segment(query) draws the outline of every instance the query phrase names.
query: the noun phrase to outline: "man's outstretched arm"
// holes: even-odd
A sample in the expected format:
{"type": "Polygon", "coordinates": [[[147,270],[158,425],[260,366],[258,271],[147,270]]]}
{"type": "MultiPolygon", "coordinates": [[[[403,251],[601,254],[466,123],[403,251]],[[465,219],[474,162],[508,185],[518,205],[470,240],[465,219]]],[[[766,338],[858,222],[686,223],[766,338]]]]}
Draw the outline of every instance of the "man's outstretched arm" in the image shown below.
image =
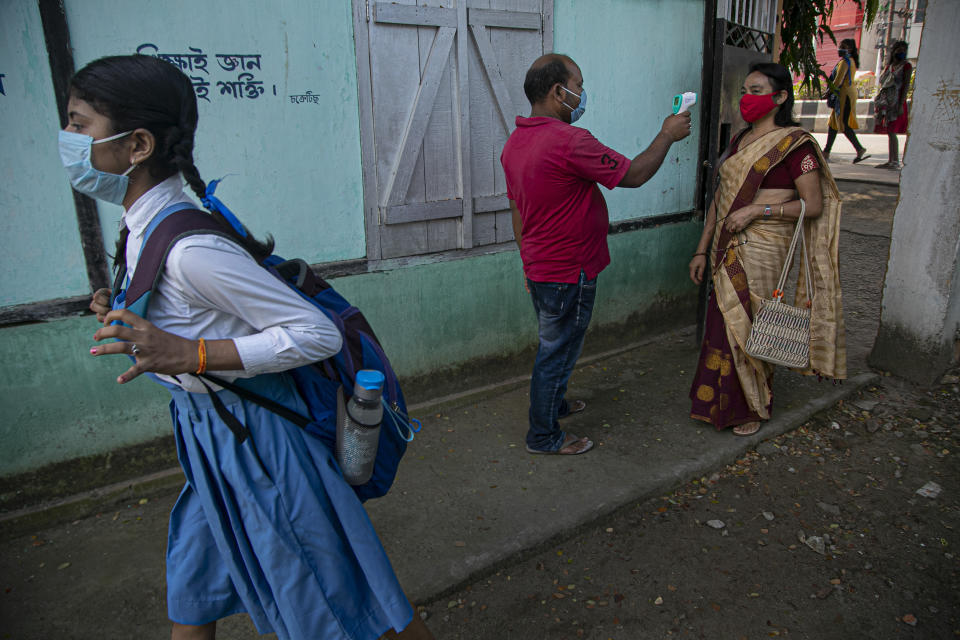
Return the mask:
{"type": "Polygon", "coordinates": [[[691,120],[689,111],[683,113],[669,116],[664,120],[661,130],[646,150],[635,156],[631,162],[628,172],[617,186],[633,188],[643,185],[659,170],[666,155],[673,143],[686,137],[690,134],[691,120]]]}

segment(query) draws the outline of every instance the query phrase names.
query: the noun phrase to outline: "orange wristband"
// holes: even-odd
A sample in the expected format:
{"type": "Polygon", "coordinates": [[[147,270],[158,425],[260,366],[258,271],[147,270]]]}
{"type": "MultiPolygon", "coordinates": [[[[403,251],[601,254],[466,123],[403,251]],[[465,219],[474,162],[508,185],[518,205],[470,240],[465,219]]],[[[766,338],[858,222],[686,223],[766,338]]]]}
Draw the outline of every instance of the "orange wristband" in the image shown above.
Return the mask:
{"type": "Polygon", "coordinates": [[[204,338],[199,338],[199,345],[198,350],[199,360],[199,364],[198,368],[196,372],[198,375],[205,373],[207,365],[207,358],[205,342],[204,338]]]}

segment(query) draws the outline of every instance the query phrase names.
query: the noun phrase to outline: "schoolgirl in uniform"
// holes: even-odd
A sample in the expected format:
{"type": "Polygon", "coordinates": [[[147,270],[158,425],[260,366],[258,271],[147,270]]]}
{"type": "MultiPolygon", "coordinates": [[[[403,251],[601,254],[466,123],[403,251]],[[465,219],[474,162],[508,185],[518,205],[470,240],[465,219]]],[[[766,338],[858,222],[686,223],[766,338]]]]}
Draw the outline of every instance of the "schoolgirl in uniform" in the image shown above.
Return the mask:
{"type": "MultiPolygon", "coordinates": [[[[275,632],[280,638],[374,640],[385,633],[402,639],[433,638],[404,596],[367,514],[324,444],[291,423],[225,390],[206,387],[194,373],[211,371],[305,415],[310,415],[286,370],[334,355],[341,347],[341,336],[330,320],[256,263],[273,248],[235,231],[230,236],[196,235],[177,242],[171,251],[145,318],[122,308],[110,309],[110,291],[98,290],[90,307],[105,325],[93,335],[98,344],[89,350],[92,356],[131,355],[135,363],[117,378],[121,385],[148,371],[172,393],[171,411],[178,453],[187,482],[170,516],[167,556],[167,611],[173,623],[172,639],[214,638],[218,618],[246,611],[261,633],[275,632]],[[213,392],[250,432],[243,442],[222,422],[212,404],[213,392]]],[[[192,158],[198,117],[192,82],[175,66],[156,58],[136,55],[101,58],[81,69],[71,80],[67,127],[60,134],[61,157],[76,190],[124,207],[116,261],[132,278],[147,225],[162,209],[177,203],[193,203],[183,189],[183,181],[208,205],[211,201],[192,158]]]]}

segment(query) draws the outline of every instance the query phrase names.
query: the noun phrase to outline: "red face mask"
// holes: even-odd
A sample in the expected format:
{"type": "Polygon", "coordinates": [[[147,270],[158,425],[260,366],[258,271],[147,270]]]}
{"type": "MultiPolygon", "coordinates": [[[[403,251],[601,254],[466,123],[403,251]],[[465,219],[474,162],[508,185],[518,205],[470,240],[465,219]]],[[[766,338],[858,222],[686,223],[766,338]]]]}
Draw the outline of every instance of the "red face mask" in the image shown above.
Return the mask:
{"type": "Polygon", "coordinates": [[[773,99],[777,92],[762,95],[750,94],[746,94],[742,96],[739,104],[740,111],[744,120],[749,123],[753,123],[761,118],[778,106],[773,99]]]}

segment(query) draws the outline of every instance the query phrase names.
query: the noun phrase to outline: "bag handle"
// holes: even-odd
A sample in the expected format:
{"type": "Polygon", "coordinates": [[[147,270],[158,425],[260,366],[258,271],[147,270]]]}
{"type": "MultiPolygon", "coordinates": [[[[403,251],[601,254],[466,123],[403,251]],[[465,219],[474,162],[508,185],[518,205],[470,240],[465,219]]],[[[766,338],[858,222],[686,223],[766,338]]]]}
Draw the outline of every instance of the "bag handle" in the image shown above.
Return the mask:
{"type": "Polygon", "coordinates": [[[805,234],[801,232],[800,236],[801,248],[803,256],[804,264],[803,263],[807,297],[807,304],[808,308],[812,306],[812,301],[814,293],[812,286],[812,280],[811,269],[808,250],[805,239],[805,234]]]}
{"type": "Polygon", "coordinates": [[[798,242],[799,241],[804,261],[804,271],[808,301],[812,302],[813,292],[810,271],[809,257],[805,241],[805,236],[803,232],[803,222],[805,214],[805,202],[801,197],[801,211],[797,221],[795,229],[779,280],[776,288],[773,293],[773,298],[782,302],[787,277],[798,242]]]}

